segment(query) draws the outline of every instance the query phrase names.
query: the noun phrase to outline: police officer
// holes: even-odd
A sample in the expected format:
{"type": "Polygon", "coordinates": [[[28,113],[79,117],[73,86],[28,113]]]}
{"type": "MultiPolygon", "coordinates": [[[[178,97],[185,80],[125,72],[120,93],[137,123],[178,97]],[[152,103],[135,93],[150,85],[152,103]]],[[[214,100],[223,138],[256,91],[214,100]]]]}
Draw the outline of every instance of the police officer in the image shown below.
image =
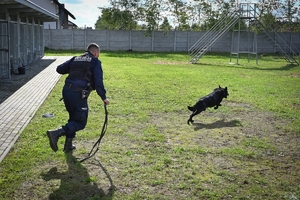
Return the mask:
{"type": "Polygon", "coordinates": [[[65,106],[69,114],[69,119],[67,123],[63,126],[55,130],[48,130],[47,135],[49,139],[51,148],[55,153],[58,149],[57,143],[60,136],[65,136],[66,138],[64,148],[64,152],[69,152],[75,149],[76,147],[72,145],[72,140],[75,136],[77,131],[84,129],[87,123],[88,115],[88,106],[87,99],[91,91],[95,90],[105,104],[108,105],[109,101],[106,97],[106,91],[104,87],[103,80],[103,74],[102,67],[101,63],[98,58],[100,53],[100,47],[96,43],[92,43],[88,45],[87,50],[83,55],[74,57],[62,64],[57,67],[56,71],[60,74],[68,74],[67,78],[66,78],[62,93],[65,106]]]}

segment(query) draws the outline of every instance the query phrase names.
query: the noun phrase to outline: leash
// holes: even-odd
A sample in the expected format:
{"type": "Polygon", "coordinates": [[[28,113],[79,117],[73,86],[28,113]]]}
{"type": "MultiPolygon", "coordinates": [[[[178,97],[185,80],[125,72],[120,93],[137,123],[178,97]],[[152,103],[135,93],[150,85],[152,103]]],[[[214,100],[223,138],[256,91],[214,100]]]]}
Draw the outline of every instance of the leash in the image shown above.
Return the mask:
{"type": "Polygon", "coordinates": [[[82,162],[90,158],[96,154],[99,149],[99,146],[102,139],[107,129],[108,121],[108,113],[106,104],[104,102],[105,118],[101,133],[99,138],[93,146],[90,152],[87,157],[80,160],[79,162],[82,162]]]}

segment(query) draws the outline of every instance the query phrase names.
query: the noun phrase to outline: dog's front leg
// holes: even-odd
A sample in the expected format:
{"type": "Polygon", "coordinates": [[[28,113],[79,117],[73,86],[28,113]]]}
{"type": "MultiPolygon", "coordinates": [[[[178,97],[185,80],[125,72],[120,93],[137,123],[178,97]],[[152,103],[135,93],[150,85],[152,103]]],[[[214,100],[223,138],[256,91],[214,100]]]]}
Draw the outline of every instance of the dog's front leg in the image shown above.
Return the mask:
{"type": "Polygon", "coordinates": [[[219,106],[223,106],[219,103],[214,107],[214,109],[218,109],[219,106]]]}

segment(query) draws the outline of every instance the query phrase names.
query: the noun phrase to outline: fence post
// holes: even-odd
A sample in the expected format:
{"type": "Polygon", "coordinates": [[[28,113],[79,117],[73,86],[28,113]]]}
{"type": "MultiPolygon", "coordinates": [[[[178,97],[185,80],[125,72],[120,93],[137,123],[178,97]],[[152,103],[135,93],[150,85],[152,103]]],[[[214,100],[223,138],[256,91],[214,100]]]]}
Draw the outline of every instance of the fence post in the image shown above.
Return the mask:
{"type": "Polygon", "coordinates": [[[151,50],[153,53],[154,49],[154,32],[152,29],[151,36],[151,50]]]}
{"type": "Polygon", "coordinates": [[[49,44],[51,50],[52,48],[52,32],[50,28],[49,30],[49,37],[50,43],[49,44]]]}
{"type": "Polygon", "coordinates": [[[86,37],[86,27],[84,30],[84,48],[85,50],[87,46],[86,37]]]}
{"type": "Polygon", "coordinates": [[[131,36],[132,30],[130,30],[129,35],[129,49],[132,49],[132,34],[131,36]]]}
{"type": "Polygon", "coordinates": [[[73,51],[74,49],[74,29],[72,29],[72,33],[71,42],[71,47],[73,51]]]}
{"type": "Polygon", "coordinates": [[[107,32],[106,36],[106,40],[107,50],[108,52],[110,48],[110,30],[105,31],[107,32]]]}
{"type": "Polygon", "coordinates": [[[187,53],[189,50],[190,46],[189,42],[190,44],[190,30],[188,30],[187,35],[187,53]]]}
{"type": "Polygon", "coordinates": [[[173,51],[176,52],[177,44],[177,32],[175,29],[174,34],[174,42],[173,47],[174,47],[173,51]]]}

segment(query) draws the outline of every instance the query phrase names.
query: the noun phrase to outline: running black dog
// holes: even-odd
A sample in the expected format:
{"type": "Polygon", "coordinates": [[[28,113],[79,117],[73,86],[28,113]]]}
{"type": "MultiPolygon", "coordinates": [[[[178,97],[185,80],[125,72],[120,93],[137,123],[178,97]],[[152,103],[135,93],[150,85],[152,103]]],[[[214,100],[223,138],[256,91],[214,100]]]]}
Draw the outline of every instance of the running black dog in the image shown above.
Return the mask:
{"type": "Polygon", "coordinates": [[[214,109],[218,109],[219,105],[220,106],[222,105],[220,104],[223,99],[223,98],[227,98],[229,95],[227,88],[228,87],[222,88],[219,85],[219,88],[214,89],[214,91],[208,95],[205,96],[199,99],[194,106],[188,106],[188,109],[193,112],[190,116],[187,122],[189,124],[194,122],[194,120],[192,120],[193,117],[201,112],[206,110],[206,108],[210,107],[214,107],[214,109]]]}

